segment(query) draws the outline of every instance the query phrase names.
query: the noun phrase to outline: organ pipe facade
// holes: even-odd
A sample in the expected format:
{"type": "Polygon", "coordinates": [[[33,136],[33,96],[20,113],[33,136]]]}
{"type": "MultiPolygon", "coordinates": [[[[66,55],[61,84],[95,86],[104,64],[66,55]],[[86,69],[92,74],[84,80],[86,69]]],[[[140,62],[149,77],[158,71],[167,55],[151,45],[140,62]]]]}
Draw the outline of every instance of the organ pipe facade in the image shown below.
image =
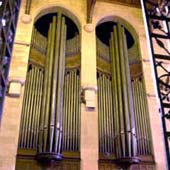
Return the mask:
{"type": "MultiPolygon", "coordinates": [[[[151,135],[150,133],[149,116],[147,104],[146,99],[146,94],[145,90],[143,77],[142,72],[141,62],[139,56],[131,56],[131,54],[136,54],[131,52],[133,50],[139,50],[137,46],[133,43],[134,48],[128,49],[127,33],[126,29],[122,24],[118,23],[114,23],[112,26],[112,30],[110,34],[109,44],[102,42],[101,37],[97,37],[96,44],[97,42],[97,69],[98,67],[97,75],[98,93],[99,135],[99,155],[100,161],[107,159],[115,159],[118,164],[129,164],[138,163],[141,161],[141,157],[150,156],[152,155],[151,135]]],[[[105,169],[103,164],[99,163],[99,167],[103,170],[105,169]]],[[[125,165],[123,168],[127,168],[125,165]]]]}
{"type": "Polygon", "coordinates": [[[25,150],[25,149],[36,152],[35,156],[40,160],[60,160],[64,157],[69,155],[69,152],[75,153],[75,155],[79,155],[80,147],[80,97],[79,93],[80,89],[80,44],[78,31],[72,39],[67,39],[67,31],[66,17],[60,13],[54,14],[49,25],[47,36],[43,35],[35,26],[33,30],[29,62],[25,89],[20,129],[19,146],[19,151],[25,150]]]}

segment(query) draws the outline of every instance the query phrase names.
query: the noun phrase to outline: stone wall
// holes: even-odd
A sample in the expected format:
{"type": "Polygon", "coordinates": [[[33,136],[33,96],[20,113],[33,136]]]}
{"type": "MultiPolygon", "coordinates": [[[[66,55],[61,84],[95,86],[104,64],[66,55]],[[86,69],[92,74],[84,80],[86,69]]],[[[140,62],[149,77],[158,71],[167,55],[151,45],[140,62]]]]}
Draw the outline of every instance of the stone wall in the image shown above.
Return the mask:
{"type": "MultiPolygon", "coordinates": [[[[141,51],[141,58],[143,65],[144,76],[148,102],[149,106],[150,120],[153,143],[153,154],[154,152],[157,170],[166,169],[163,136],[161,125],[160,115],[158,111],[158,105],[155,92],[151,63],[148,53],[146,39],[143,22],[141,9],[101,2],[97,2],[94,9],[93,19],[91,25],[86,25],[86,1],[84,0],[40,0],[32,1],[30,15],[25,15],[24,13],[26,0],[23,0],[21,6],[17,30],[14,44],[13,53],[9,75],[9,80],[15,78],[25,81],[26,75],[32,30],[34,21],[39,16],[50,11],[55,11],[59,7],[64,8],[75,22],[79,24],[81,39],[81,87],[97,87],[96,76],[96,45],[95,26],[102,20],[108,18],[113,20],[117,17],[121,18],[131,25],[134,29],[139,38],[139,42],[141,51]],[[89,28],[89,32],[84,29],[88,27],[89,28]]],[[[19,98],[6,97],[5,101],[0,133],[0,170],[14,170],[15,168],[20,121],[22,102],[24,90],[24,85],[21,88],[21,94],[19,98]]],[[[98,170],[98,123],[97,100],[97,94],[96,97],[96,108],[89,111],[83,103],[81,107],[81,170],[98,170]]]]}

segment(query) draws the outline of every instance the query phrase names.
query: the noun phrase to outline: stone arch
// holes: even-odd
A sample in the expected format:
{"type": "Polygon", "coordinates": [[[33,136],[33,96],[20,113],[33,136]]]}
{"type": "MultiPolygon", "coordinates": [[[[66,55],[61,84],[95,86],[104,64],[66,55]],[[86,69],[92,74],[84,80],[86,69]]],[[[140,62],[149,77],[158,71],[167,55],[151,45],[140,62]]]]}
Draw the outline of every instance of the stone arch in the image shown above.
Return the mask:
{"type": "Polygon", "coordinates": [[[81,23],[77,16],[70,11],[71,10],[64,8],[66,7],[57,6],[53,6],[53,5],[50,7],[46,7],[42,9],[39,10],[36,15],[34,19],[34,23],[33,21],[34,24],[38,19],[47,14],[60,12],[66,16],[67,17],[71,19],[76,25],[80,33],[81,27],[81,23]]]}

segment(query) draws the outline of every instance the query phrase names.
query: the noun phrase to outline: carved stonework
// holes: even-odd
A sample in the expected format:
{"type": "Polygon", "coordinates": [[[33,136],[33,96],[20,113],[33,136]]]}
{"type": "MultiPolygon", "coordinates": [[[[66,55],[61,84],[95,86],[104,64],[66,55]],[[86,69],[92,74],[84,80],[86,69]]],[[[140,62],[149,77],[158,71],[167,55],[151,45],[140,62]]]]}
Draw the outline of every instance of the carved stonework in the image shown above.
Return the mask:
{"type": "Polygon", "coordinates": [[[21,17],[21,21],[26,24],[27,24],[31,23],[32,19],[31,15],[25,14],[24,13],[21,17]]]}
{"type": "Polygon", "coordinates": [[[93,32],[94,31],[94,27],[93,24],[88,23],[88,25],[87,23],[84,27],[84,30],[87,32],[93,32]]]}

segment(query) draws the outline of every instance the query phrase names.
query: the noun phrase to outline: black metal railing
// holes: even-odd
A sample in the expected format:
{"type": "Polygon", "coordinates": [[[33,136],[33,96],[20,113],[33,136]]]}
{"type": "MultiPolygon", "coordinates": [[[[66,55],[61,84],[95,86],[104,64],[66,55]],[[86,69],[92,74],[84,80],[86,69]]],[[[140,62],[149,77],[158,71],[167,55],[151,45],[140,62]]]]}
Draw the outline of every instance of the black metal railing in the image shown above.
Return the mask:
{"type": "Polygon", "coordinates": [[[160,102],[160,110],[164,135],[165,145],[167,160],[167,166],[169,170],[170,168],[170,114],[170,61],[169,63],[170,57],[170,2],[167,0],[158,1],[148,0],[141,0],[142,7],[146,29],[146,31],[149,42],[148,44],[150,48],[149,48],[152,58],[152,62],[154,67],[155,81],[157,89],[158,98],[160,102]]]}
{"type": "Polygon", "coordinates": [[[0,0],[0,121],[2,116],[4,98],[6,91],[7,84],[7,80],[9,69],[12,54],[12,50],[14,39],[16,27],[18,16],[20,5],[20,0],[4,0],[6,1],[0,0]]]}

